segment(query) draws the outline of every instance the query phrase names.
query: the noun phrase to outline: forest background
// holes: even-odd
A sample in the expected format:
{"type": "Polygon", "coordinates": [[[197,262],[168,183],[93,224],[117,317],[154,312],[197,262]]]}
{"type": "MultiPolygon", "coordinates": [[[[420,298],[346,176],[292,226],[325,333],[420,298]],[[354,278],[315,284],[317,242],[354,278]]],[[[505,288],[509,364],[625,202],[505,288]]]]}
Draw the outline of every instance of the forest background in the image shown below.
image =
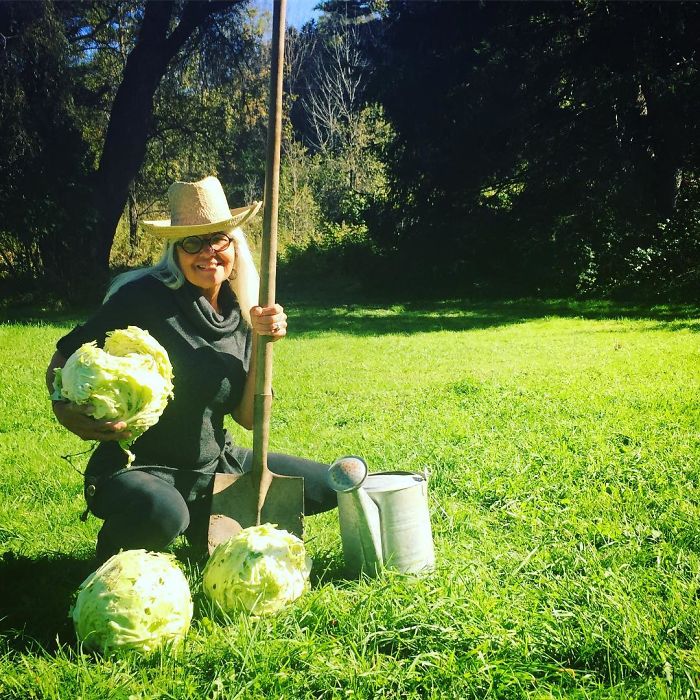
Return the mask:
{"type": "MultiPolygon", "coordinates": [[[[700,4],[679,2],[404,2],[335,0],[319,4],[319,18],[287,31],[284,133],[279,232],[283,287],[301,294],[443,296],[585,296],[650,299],[694,299],[700,289],[700,197],[698,136],[700,4]]],[[[170,182],[217,174],[234,208],[263,196],[270,18],[248,2],[146,2],[135,0],[1,2],[0,7],[0,298],[11,301],[84,300],[103,291],[105,278],[119,269],[150,263],[158,256],[158,245],[140,233],[137,221],[167,215],[166,193],[170,182]]],[[[260,222],[247,229],[254,245],[260,237],[260,222]]]]}

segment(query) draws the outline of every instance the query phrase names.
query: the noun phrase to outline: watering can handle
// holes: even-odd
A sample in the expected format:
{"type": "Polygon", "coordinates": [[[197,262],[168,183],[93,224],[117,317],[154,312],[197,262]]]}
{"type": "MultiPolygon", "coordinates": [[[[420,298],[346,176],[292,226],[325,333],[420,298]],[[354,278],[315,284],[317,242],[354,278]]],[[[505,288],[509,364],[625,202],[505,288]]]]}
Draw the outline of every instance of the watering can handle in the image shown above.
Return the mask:
{"type": "MultiPolygon", "coordinates": [[[[273,0],[273,28],[271,48],[271,63],[265,183],[259,300],[261,306],[273,305],[275,300],[279,184],[282,120],[283,66],[284,52],[286,0],[273,0]]],[[[263,504],[272,478],[267,463],[272,394],[272,375],[273,345],[266,336],[256,336],[257,365],[255,379],[252,476],[259,490],[257,518],[259,524],[263,504]]]]}

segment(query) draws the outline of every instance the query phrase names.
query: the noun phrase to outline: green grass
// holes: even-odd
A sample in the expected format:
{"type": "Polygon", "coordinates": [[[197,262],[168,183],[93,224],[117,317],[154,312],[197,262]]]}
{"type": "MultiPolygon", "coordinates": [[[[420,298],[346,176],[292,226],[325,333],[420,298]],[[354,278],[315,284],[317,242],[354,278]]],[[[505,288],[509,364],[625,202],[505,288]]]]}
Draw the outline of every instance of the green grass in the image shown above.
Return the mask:
{"type": "MultiPolygon", "coordinates": [[[[362,454],[374,470],[430,470],[431,517],[439,566],[422,579],[386,572],[376,580],[354,580],[344,575],[336,513],[307,519],[307,546],[315,562],[312,591],[273,619],[234,618],[227,626],[213,620],[201,595],[198,566],[185,559],[186,548],[176,543],[196,598],[196,619],[181,657],[100,659],[79,653],[67,615],[72,593],[87,573],[99,520],[78,521],[83,508],[81,478],[60,456],[85,447],[54,422],[43,386],[43,372],[55,342],[76,320],[16,319],[0,327],[0,698],[29,698],[667,698],[700,698],[700,322],[697,307],[626,307],[612,303],[520,302],[470,305],[465,303],[326,308],[289,304],[290,338],[276,347],[272,449],[330,461],[343,454],[362,454]]],[[[250,445],[250,435],[234,428],[236,439],[250,445]]]]}

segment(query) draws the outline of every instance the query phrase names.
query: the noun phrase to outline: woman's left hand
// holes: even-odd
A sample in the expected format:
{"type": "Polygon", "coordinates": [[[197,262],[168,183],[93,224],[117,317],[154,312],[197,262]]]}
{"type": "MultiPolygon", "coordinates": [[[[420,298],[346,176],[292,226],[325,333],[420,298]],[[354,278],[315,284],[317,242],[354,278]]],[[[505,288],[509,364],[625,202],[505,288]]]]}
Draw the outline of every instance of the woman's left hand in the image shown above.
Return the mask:
{"type": "Polygon", "coordinates": [[[284,312],[283,307],[278,304],[266,307],[255,306],[251,308],[250,314],[253,330],[260,335],[269,336],[272,342],[279,340],[285,336],[287,332],[287,316],[284,312]]]}

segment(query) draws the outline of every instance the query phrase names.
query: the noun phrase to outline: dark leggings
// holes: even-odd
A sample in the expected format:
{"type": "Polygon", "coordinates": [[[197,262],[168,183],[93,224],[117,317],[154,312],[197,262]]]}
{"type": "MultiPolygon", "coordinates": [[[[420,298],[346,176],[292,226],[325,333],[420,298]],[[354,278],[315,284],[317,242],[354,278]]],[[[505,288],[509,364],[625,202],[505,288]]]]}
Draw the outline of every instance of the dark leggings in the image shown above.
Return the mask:
{"type": "MultiPolygon", "coordinates": [[[[104,522],[97,539],[97,560],[102,562],[121,549],[145,549],[151,551],[162,551],[177,537],[184,533],[193,545],[202,546],[205,541],[209,510],[208,499],[189,505],[175,487],[159,477],[140,470],[123,472],[109,479],[97,492],[90,510],[104,522]]],[[[329,510],[337,505],[336,493],[327,486],[325,477],[328,467],[318,462],[271,452],[268,456],[268,466],[275,474],[304,477],[305,515],[311,515],[329,510]]],[[[247,473],[252,465],[252,451],[247,449],[243,468],[247,473]]]]}

